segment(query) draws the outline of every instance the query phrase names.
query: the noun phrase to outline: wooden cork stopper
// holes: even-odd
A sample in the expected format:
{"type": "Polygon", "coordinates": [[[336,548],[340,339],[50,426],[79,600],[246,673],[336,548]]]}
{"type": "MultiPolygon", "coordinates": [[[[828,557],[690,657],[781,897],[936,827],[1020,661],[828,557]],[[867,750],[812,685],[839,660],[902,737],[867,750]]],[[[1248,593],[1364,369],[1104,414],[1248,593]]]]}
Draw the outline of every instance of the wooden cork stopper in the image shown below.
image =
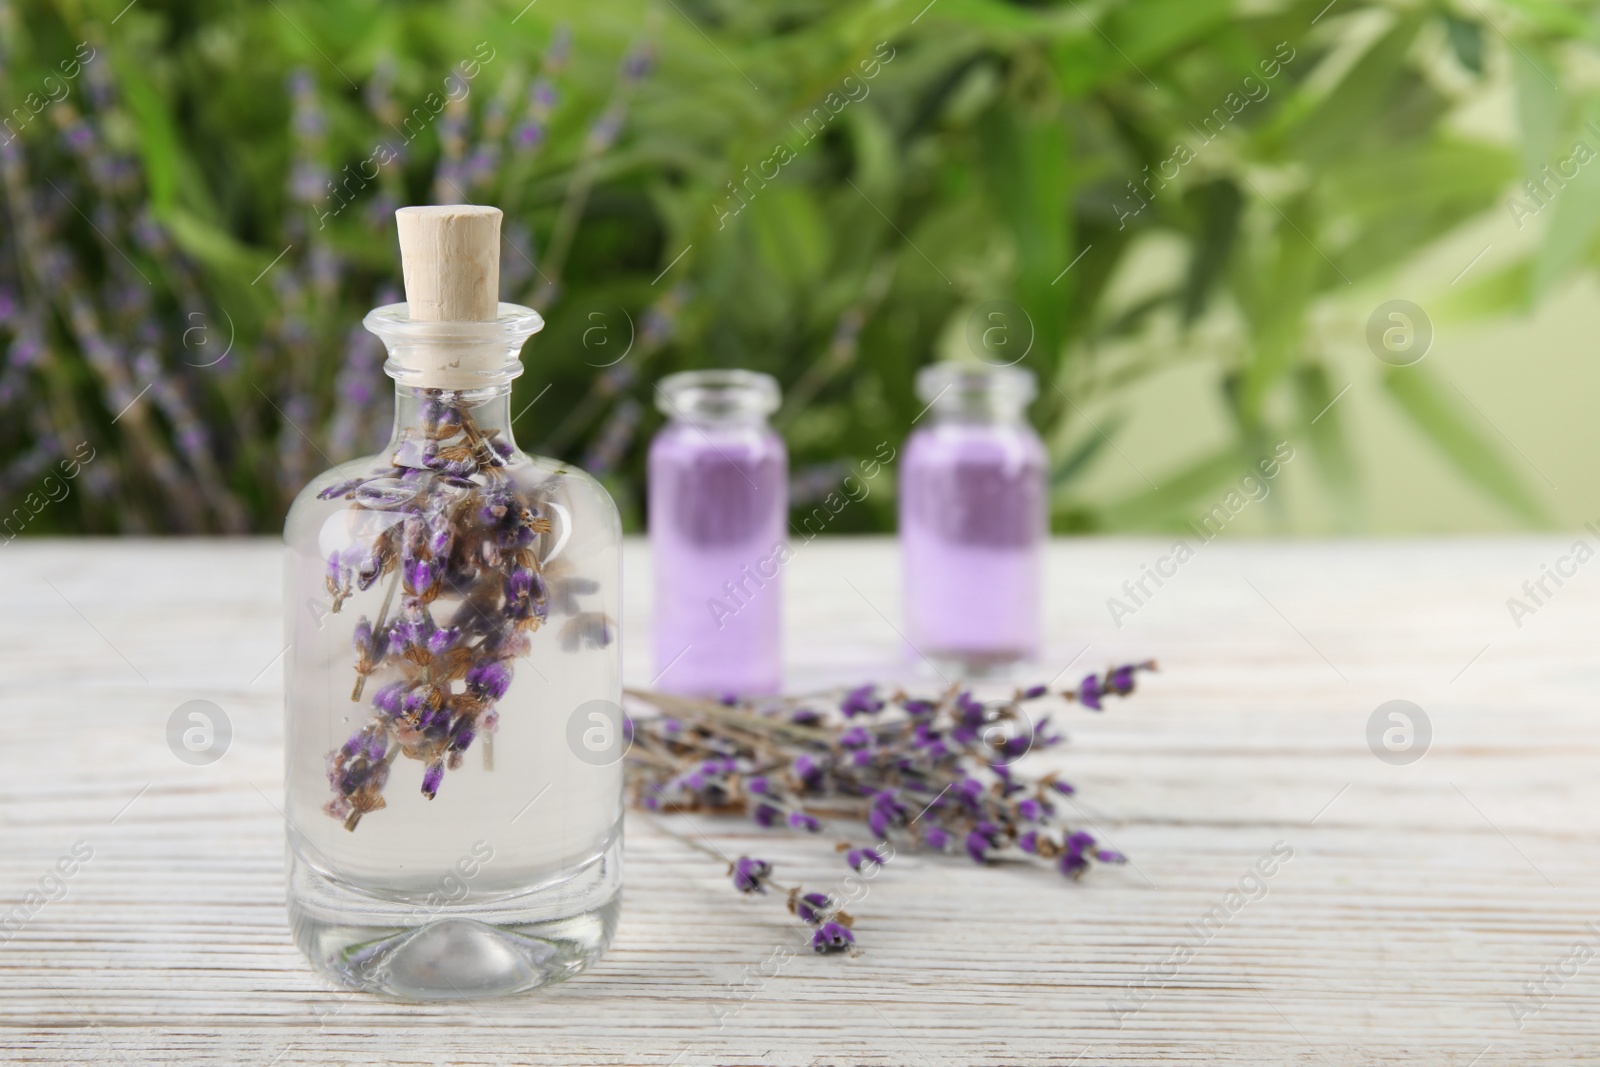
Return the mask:
{"type": "Polygon", "coordinates": [[[497,319],[501,210],[490,206],[448,205],[401,207],[396,214],[409,316],[413,321],[493,321],[497,319]]]}

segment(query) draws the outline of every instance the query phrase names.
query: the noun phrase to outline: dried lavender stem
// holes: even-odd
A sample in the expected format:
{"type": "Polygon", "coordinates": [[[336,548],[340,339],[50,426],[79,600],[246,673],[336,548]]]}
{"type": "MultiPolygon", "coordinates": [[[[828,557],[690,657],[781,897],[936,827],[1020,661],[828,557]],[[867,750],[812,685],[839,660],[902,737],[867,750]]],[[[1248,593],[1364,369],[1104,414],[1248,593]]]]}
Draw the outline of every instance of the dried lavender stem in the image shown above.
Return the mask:
{"type": "Polygon", "coordinates": [[[624,689],[624,693],[662,708],[717,720],[728,725],[745,729],[790,734],[796,737],[826,745],[833,737],[828,731],[742,711],[713,702],[637,689],[624,689]]]}
{"type": "MultiPolygon", "coordinates": [[[[372,629],[372,634],[368,643],[368,657],[376,659],[376,644],[378,637],[387,621],[387,617],[396,591],[401,581],[401,570],[397,567],[396,572],[382,603],[377,620],[372,629]]],[[[351,696],[352,702],[360,702],[367,675],[358,672],[351,696]]]]}

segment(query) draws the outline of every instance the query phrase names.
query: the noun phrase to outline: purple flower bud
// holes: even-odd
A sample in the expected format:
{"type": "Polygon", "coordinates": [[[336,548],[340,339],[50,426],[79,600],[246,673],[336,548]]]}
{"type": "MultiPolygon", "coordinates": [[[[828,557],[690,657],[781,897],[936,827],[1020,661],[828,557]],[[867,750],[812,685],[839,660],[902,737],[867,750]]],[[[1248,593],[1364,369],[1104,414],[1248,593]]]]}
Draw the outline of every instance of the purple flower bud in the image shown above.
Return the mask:
{"type": "Polygon", "coordinates": [[[432,562],[425,560],[416,560],[406,570],[406,583],[409,591],[419,594],[425,593],[431,589],[437,580],[437,570],[432,562]]]}
{"type": "Polygon", "coordinates": [[[846,749],[856,749],[865,747],[871,743],[871,737],[864,728],[857,726],[846,731],[839,737],[839,744],[846,749]]]}
{"type": "Polygon", "coordinates": [[[481,697],[488,700],[497,700],[503,697],[509,687],[512,675],[509,667],[498,661],[490,661],[473,667],[466,676],[466,685],[481,697]]]}
{"type": "Polygon", "coordinates": [[[524,568],[514,568],[507,579],[505,587],[505,594],[508,600],[523,600],[529,597],[533,588],[534,574],[531,570],[524,568]]]}
{"type": "Polygon", "coordinates": [[[772,872],[770,865],[761,860],[743,856],[735,862],[732,874],[735,887],[742,893],[765,892],[765,884],[772,872]]]}
{"type": "Polygon", "coordinates": [[[1126,665],[1115,669],[1108,680],[1108,689],[1120,695],[1126,695],[1134,689],[1134,666],[1126,665]]]}
{"type": "Polygon", "coordinates": [[[781,809],[768,803],[759,803],[755,808],[752,814],[755,822],[764,827],[769,828],[776,824],[783,814],[781,809]]]}
{"type": "Polygon", "coordinates": [[[407,687],[405,682],[396,682],[383,687],[374,694],[371,702],[374,707],[390,716],[399,714],[401,706],[401,699],[407,687]]]}
{"type": "Polygon", "coordinates": [[[1048,687],[1044,685],[1038,685],[1024,689],[1021,694],[1020,699],[1027,700],[1032,700],[1044,697],[1048,692],[1048,687]]]}
{"type": "Polygon", "coordinates": [[[768,793],[770,784],[768,778],[763,775],[756,775],[745,780],[745,788],[748,793],[759,795],[764,795],[768,793]]]}
{"type": "Polygon", "coordinates": [[[821,768],[812,757],[802,754],[796,758],[792,766],[793,771],[807,789],[820,789],[823,782],[823,773],[821,768]]]}
{"type": "Polygon", "coordinates": [[[827,894],[814,892],[801,895],[795,901],[795,915],[809,925],[817,925],[825,921],[828,915],[835,911],[835,905],[827,894]]]}
{"type": "Polygon", "coordinates": [[[1102,710],[1101,695],[1098,677],[1092,674],[1085,677],[1078,688],[1078,699],[1084,706],[1097,711],[1102,710]]]}
{"type": "Polygon", "coordinates": [[[1044,807],[1037,799],[1028,798],[1018,802],[1017,809],[1018,816],[1024,821],[1031,822],[1037,821],[1044,816],[1044,807]]]}
{"type": "Polygon", "coordinates": [[[789,814],[788,821],[791,827],[797,829],[803,829],[810,832],[818,832],[821,827],[820,821],[815,817],[803,811],[795,811],[789,814]]]}
{"type": "Polygon", "coordinates": [[[952,835],[941,827],[931,826],[926,831],[924,835],[924,841],[929,848],[942,851],[947,848],[952,839],[952,835]]]}
{"type": "Polygon", "coordinates": [[[439,762],[429,763],[423,774],[421,793],[430,800],[435,797],[442,782],[445,767],[439,762]]]}
{"type": "Polygon", "coordinates": [[[829,921],[823,924],[814,934],[812,940],[813,950],[820,954],[825,954],[845,951],[854,944],[854,936],[848,928],[836,922],[829,921]]]}
{"type": "Polygon", "coordinates": [[[882,710],[884,703],[875,697],[875,687],[869,684],[849,691],[841,702],[840,710],[847,718],[862,714],[872,714],[882,710]]]}
{"type": "Polygon", "coordinates": [[[1017,843],[1019,848],[1023,851],[1032,854],[1037,853],[1038,831],[1030,830],[1019,836],[1017,843]]]}
{"type": "Polygon", "coordinates": [[[448,650],[454,645],[461,635],[460,629],[456,627],[450,627],[437,630],[427,638],[426,645],[428,651],[437,656],[448,650]]]}
{"type": "Polygon", "coordinates": [[[1061,794],[1067,796],[1074,795],[1076,791],[1075,787],[1069,783],[1062,781],[1051,781],[1051,787],[1061,794]]]}
{"type": "Polygon", "coordinates": [[[379,733],[369,739],[367,746],[367,755],[369,760],[373,762],[382,761],[387,753],[387,734],[379,733]]]}
{"type": "Polygon", "coordinates": [[[879,867],[883,866],[886,861],[875,849],[869,848],[851,849],[846,853],[846,860],[849,866],[859,872],[868,866],[879,867]]]}

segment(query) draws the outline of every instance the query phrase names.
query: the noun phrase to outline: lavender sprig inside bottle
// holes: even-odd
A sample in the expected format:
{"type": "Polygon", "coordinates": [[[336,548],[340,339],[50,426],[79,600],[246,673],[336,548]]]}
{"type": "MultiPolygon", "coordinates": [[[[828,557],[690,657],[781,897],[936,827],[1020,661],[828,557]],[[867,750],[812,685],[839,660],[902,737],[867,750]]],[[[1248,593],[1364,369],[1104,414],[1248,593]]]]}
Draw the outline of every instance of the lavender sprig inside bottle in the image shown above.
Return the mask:
{"type": "Polygon", "coordinates": [[[375,619],[363,616],[353,631],[353,700],[361,700],[372,682],[371,719],[328,757],[328,777],[334,796],[323,809],[353,831],[363,816],[386,807],[383,791],[391,764],[400,756],[424,763],[421,792],[431,800],[480,736],[486,768],[492,768],[491,740],[498,723],[496,704],[510,688],[517,661],[549,614],[551,588],[535,548],[552,526],[537,500],[520,497],[506,471],[507,445],[479,428],[460,393],[428,389],[423,402],[423,432],[403,435],[384,467],[324,490],[323,499],[345,498],[356,509],[379,512],[389,519],[375,536],[327,559],[326,587],[336,612],[354,595],[381,585],[385,590],[375,619]]]}

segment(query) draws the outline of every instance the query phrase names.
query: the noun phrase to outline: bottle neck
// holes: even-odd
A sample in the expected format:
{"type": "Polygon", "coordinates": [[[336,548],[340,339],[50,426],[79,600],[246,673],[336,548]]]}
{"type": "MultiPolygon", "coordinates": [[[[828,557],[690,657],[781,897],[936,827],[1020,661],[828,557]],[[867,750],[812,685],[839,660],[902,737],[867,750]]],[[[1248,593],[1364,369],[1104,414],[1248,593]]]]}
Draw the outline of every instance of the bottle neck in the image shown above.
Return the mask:
{"type": "Polygon", "coordinates": [[[1007,427],[1019,427],[1028,425],[1025,415],[1025,404],[1019,403],[1015,397],[976,393],[957,394],[953,391],[933,402],[928,414],[930,423],[941,425],[965,425],[1007,427]]]}
{"type": "Polygon", "coordinates": [[[440,436],[440,430],[452,428],[456,423],[469,422],[474,431],[490,440],[503,454],[516,448],[512,430],[510,409],[511,385],[509,381],[471,390],[447,390],[424,388],[397,381],[395,385],[395,415],[389,451],[395,450],[405,441],[434,439],[440,436]]]}
{"type": "Polygon", "coordinates": [[[945,362],[929,365],[920,371],[916,380],[916,393],[928,406],[931,421],[937,423],[1020,427],[1026,425],[1025,411],[1037,392],[1033,374],[1019,368],[945,362]]]}

